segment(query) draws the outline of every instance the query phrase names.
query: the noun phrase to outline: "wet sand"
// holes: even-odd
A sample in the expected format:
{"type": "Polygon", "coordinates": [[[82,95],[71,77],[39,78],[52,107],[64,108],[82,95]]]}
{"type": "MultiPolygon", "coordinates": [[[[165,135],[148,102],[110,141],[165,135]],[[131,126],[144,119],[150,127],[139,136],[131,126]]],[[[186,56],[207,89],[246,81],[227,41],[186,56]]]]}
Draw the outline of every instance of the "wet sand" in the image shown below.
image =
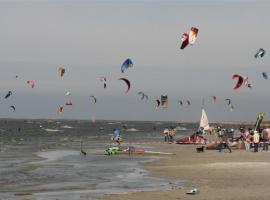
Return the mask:
{"type": "Polygon", "coordinates": [[[215,150],[207,150],[203,153],[196,153],[196,145],[159,144],[161,145],[155,145],[155,150],[176,153],[176,155],[164,157],[158,161],[146,164],[145,168],[150,171],[153,176],[175,179],[186,180],[187,184],[183,187],[179,189],[173,189],[168,191],[146,192],[137,192],[118,195],[107,195],[103,197],[103,199],[110,200],[140,200],[145,199],[150,200],[185,199],[208,200],[252,200],[256,199],[265,200],[270,200],[270,152],[264,152],[260,149],[258,153],[251,152],[246,152],[243,150],[235,150],[231,153],[226,150],[220,153],[215,150]],[[195,195],[187,195],[186,192],[193,188],[198,188],[199,193],[195,195]]]}

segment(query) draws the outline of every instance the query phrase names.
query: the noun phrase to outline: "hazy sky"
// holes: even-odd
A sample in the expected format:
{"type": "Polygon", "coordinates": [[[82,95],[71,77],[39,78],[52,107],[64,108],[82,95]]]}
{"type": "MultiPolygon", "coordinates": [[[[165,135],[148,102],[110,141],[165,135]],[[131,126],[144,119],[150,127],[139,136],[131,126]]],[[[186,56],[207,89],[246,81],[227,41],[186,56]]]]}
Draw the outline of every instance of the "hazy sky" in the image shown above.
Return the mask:
{"type": "Polygon", "coordinates": [[[90,119],[92,115],[99,119],[132,120],[154,120],[195,121],[199,120],[201,112],[200,108],[203,97],[205,101],[205,108],[210,121],[225,120],[255,120],[257,112],[265,111],[266,119],[270,119],[270,110],[269,106],[270,98],[269,90],[270,80],[263,79],[261,73],[265,71],[270,73],[269,35],[270,1],[230,1],[226,0],[212,1],[80,1],[14,1],[0,1],[0,97],[0,117],[25,118],[69,118],[90,119]],[[196,43],[180,51],[182,33],[189,31],[192,26],[198,27],[199,31],[196,43]],[[249,77],[253,89],[243,87],[238,91],[233,90],[235,83],[231,78],[234,72],[249,77]],[[167,94],[169,98],[169,107],[167,111],[155,108],[154,100],[163,94],[167,94]],[[134,67],[129,69],[123,74],[120,70],[121,65],[128,56],[134,61],[134,67]],[[65,103],[70,98],[74,105],[66,109],[60,116],[57,112],[58,105],[65,103]],[[119,81],[119,77],[127,77],[131,82],[131,90],[128,94],[124,94],[126,88],[123,82],[119,81]],[[266,55],[260,59],[255,59],[254,55],[257,49],[263,47],[266,51],[266,55]],[[231,98],[235,108],[235,112],[229,112],[225,102],[225,98],[231,98]],[[178,106],[178,99],[185,100],[189,99],[192,104],[190,108],[178,106]],[[66,74],[61,79],[57,72],[57,67],[62,64],[66,67],[66,74]],[[139,91],[143,91],[151,97],[148,102],[140,101],[139,91]],[[107,76],[107,88],[103,90],[103,83],[99,81],[100,76],[107,76]],[[36,87],[32,89],[26,84],[26,80],[36,80],[36,87]],[[89,95],[96,95],[98,102],[94,105],[89,99],[89,95]],[[8,99],[3,98],[10,89],[14,94],[8,99]],[[211,100],[211,95],[216,95],[218,99],[215,105],[211,100]],[[71,91],[72,95],[68,98],[64,96],[65,91],[71,91]],[[16,111],[12,113],[11,105],[16,105],[16,111]]]}

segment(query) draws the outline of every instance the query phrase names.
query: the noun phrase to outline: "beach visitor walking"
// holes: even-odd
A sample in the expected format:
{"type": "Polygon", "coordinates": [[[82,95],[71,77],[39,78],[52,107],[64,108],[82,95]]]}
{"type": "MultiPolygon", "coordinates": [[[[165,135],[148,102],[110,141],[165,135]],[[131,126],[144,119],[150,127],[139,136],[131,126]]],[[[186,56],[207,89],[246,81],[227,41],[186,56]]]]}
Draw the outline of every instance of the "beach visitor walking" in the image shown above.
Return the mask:
{"type": "Polygon", "coordinates": [[[254,131],[253,137],[254,147],[254,152],[258,152],[258,148],[260,137],[258,131],[254,131]]]}
{"type": "Polygon", "coordinates": [[[269,140],[268,133],[265,129],[262,131],[262,137],[263,147],[263,151],[268,151],[269,140]]]}

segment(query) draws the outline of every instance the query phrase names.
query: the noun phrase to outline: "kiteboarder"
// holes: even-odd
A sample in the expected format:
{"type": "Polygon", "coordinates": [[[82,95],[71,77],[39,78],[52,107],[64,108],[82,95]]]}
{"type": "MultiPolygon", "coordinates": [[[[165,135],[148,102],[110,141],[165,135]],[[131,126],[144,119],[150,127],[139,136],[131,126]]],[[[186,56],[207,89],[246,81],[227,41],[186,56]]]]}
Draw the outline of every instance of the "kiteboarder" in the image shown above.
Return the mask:
{"type": "Polygon", "coordinates": [[[113,129],[113,131],[112,135],[113,133],[112,140],[118,144],[118,145],[122,144],[119,142],[121,142],[120,131],[119,129],[113,129]]]}

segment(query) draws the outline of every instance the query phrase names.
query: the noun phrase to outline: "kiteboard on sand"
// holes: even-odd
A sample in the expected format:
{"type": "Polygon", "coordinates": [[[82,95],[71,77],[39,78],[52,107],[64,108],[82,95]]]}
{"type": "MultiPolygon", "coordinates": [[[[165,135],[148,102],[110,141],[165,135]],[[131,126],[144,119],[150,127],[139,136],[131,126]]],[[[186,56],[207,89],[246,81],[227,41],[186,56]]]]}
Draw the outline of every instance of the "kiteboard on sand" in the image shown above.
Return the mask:
{"type": "Polygon", "coordinates": [[[136,148],[132,146],[125,147],[119,146],[121,147],[117,147],[113,146],[115,147],[111,147],[107,149],[106,149],[104,154],[107,155],[125,154],[132,155],[136,154],[137,155],[175,155],[175,153],[171,153],[155,151],[149,151],[145,150],[142,148],[136,148]]]}

